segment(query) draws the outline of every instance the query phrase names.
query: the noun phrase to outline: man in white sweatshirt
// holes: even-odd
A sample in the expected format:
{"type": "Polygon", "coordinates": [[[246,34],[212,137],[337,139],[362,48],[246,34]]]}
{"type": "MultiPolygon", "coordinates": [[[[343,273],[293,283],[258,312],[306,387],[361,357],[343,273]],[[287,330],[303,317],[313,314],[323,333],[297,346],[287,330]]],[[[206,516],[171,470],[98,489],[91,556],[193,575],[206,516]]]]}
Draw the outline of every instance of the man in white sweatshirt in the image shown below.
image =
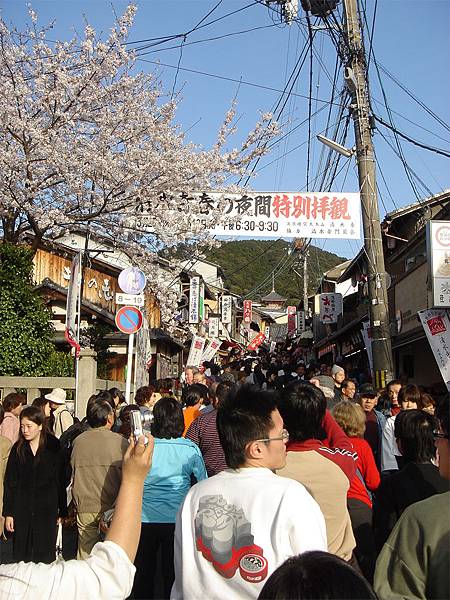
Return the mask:
{"type": "Polygon", "coordinates": [[[257,598],[268,576],[289,557],[310,550],[327,550],[325,522],[319,506],[303,486],[296,481],[278,476],[272,471],[283,468],[286,461],[286,444],[288,436],[275,403],[275,396],[270,392],[264,392],[244,386],[218,406],[217,427],[227,463],[230,468],[192,487],[178,513],[175,532],[175,581],[171,594],[172,599],[228,599],[257,598]]]}

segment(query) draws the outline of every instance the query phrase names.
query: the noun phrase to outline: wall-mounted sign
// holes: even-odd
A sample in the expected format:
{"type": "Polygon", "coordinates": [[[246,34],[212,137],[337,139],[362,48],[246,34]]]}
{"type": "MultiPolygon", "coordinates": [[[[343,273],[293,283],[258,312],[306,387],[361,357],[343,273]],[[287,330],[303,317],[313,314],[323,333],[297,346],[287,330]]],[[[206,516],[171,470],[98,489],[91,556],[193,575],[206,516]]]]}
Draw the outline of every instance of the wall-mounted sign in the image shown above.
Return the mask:
{"type": "Polygon", "coordinates": [[[189,309],[189,323],[199,323],[200,313],[200,278],[197,276],[191,278],[190,281],[189,309]]]}
{"type": "Polygon", "coordinates": [[[230,324],[232,321],[232,299],[231,295],[223,295],[222,298],[222,305],[221,307],[222,317],[221,319],[223,324],[230,324]]]}
{"type": "Polygon", "coordinates": [[[432,294],[432,301],[435,308],[450,308],[450,221],[430,221],[427,225],[427,246],[429,273],[429,278],[432,294]]]}
{"type": "Polygon", "coordinates": [[[288,329],[288,333],[290,333],[295,332],[296,328],[296,306],[288,306],[287,309],[288,329]]]}
{"type": "Polygon", "coordinates": [[[244,300],[243,305],[243,322],[246,323],[250,323],[252,320],[252,301],[250,300],[244,300]]]}
{"type": "Polygon", "coordinates": [[[320,321],[324,324],[330,324],[337,323],[338,317],[342,314],[343,308],[342,295],[334,293],[325,293],[320,295],[320,321]]]}
{"type": "Polygon", "coordinates": [[[214,338],[218,337],[219,333],[219,318],[217,317],[209,317],[208,330],[208,334],[210,338],[214,338]]]}
{"type": "Polygon", "coordinates": [[[221,341],[217,339],[212,339],[206,349],[205,349],[201,358],[201,363],[203,363],[207,361],[209,361],[214,357],[221,345],[221,341]]]}
{"type": "Polygon", "coordinates": [[[297,311],[297,333],[302,334],[305,330],[306,326],[305,325],[305,312],[303,311],[297,311]]]}

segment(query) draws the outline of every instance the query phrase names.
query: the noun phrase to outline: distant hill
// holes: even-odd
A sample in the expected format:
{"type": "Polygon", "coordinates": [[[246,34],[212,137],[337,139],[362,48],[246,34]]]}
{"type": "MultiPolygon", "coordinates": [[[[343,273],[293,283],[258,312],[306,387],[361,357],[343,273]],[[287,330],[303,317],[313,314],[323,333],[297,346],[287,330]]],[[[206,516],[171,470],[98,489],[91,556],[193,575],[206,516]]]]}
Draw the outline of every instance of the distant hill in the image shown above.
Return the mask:
{"type": "MultiPolygon", "coordinates": [[[[226,241],[218,248],[214,248],[206,252],[205,258],[220,265],[225,273],[227,284],[232,292],[241,295],[246,295],[268,278],[266,282],[251,297],[256,300],[270,292],[272,288],[272,278],[269,273],[279,264],[275,272],[275,290],[290,302],[297,303],[302,296],[302,279],[293,270],[293,264],[297,255],[293,256],[287,253],[292,244],[282,240],[272,241],[262,240],[226,241]]],[[[320,278],[324,272],[345,261],[346,259],[311,245],[308,250],[309,254],[308,259],[309,293],[315,291],[320,278]]],[[[297,265],[296,270],[302,275],[301,269],[297,265]]]]}

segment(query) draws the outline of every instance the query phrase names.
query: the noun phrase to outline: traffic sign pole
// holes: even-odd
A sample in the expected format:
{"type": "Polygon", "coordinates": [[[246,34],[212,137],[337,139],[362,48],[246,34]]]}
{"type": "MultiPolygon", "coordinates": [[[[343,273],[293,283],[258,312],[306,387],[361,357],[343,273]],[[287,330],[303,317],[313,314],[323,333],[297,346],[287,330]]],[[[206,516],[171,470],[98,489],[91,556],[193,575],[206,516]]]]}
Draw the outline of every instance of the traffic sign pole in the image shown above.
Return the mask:
{"type": "Polygon", "coordinates": [[[133,357],[134,341],[135,334],[133,333],[129,335],[128,346],[127,372],[126,378],[126,382],[125,399],[127,404],[130,404],[131,386],[133,357]]]}

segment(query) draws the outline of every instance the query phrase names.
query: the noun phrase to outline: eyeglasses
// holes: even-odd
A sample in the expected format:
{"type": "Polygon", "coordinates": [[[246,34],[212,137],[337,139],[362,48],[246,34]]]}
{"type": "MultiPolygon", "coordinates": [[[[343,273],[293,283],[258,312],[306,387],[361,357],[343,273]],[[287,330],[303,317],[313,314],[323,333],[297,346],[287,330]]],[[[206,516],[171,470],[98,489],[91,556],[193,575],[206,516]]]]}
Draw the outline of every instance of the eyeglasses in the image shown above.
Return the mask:
{"type": "Polygon", "coordinates": [[[268,438],[264,438],[256,440],[254,441],[261,442],[279,441],[281,440],[285,442],[289,442],[289,434],[287,430],[283,428],[281,436],[277,437],[268,438]]]}
{"type": "Polygon", "coordinates": [[[449,439],[449,436],[446,434],[445,433],[435,430],[434,429],[433,434],[434,439],[449,439]]]}

